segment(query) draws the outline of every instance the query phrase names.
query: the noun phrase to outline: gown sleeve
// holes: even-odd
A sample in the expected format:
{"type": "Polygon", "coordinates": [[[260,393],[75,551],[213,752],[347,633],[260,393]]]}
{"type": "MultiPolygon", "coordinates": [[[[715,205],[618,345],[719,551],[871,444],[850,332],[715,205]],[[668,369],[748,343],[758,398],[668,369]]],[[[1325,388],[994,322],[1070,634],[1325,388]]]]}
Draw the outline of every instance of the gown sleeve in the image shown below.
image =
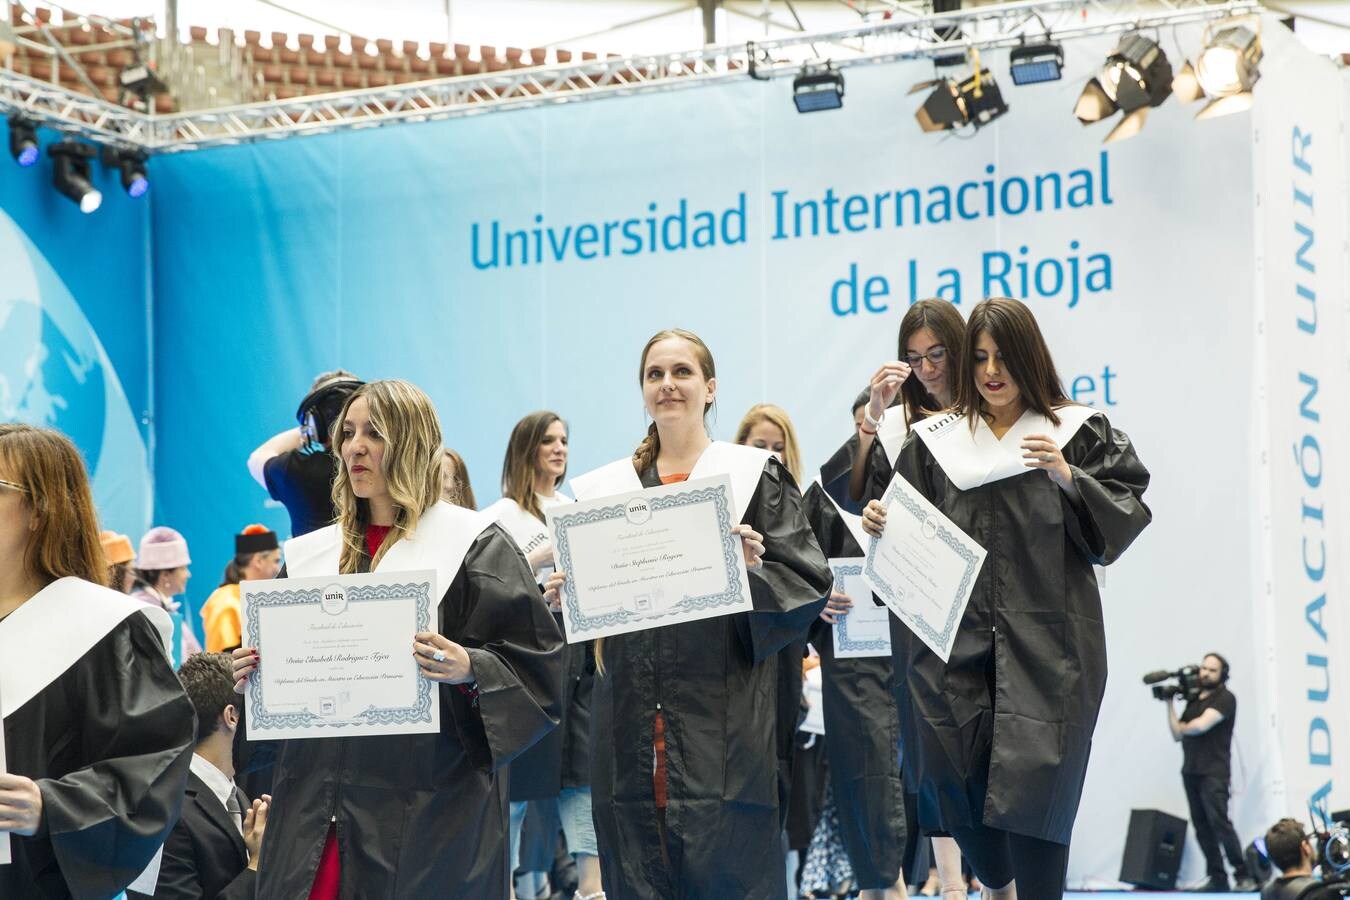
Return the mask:
{"type": "Polygon", "coordinates": [[[1071,540],[1085,558],[1093,564],[1106,565],[1117,559],[1151,521],[1151,512],[1141,499],[1150,481],[1149,473],[1138,457],[1128,436],[1111,426],[1104,415],[1093,415],[1064,447],[1063,454],[1073,473],[1079,497],[1071,499],[1063,493],[1066,529],[1071,540]]]}
{"type": "Polygon", "coordinates": [[[744,520],[764,537],[765,550],[762,566],[748,573],[753,610],[737,618],[741,636],[754,664],[768,658],[794,640],[804,638],[812,623],[823,609],[830,592],[833,576],[803,510],[801,495],[779,462],[771,458],[767,463],[744,520]]]}
{"type": "Polygon", "coordinates": [[[79,729],[81,756],[90,763],[59,778],[37,779],[43,805],[39,834],[47,838],[73,897],[116,895],[141,873],[165,841],[181,812],[195,730],[193,708],[164,655],[160,639],[147,619],[134,613],[82,659],[75,685],[85,714],[79,729]]]}
{"type": "Polygon", "coordinates": [[[477,688],[476,700],[470,701],[452,685],[441,689],[451,691],[451,711],[462,742],[476,766],[485,771],[496,770],[508,764],[560,722],[562,695],[563,640],[555,620],[545,604],[526,560],[500,526],[493,525],[477,538],[466,555],[452,591],[463,590],[466,619],[458,640],[470,656],[477,688]]]}

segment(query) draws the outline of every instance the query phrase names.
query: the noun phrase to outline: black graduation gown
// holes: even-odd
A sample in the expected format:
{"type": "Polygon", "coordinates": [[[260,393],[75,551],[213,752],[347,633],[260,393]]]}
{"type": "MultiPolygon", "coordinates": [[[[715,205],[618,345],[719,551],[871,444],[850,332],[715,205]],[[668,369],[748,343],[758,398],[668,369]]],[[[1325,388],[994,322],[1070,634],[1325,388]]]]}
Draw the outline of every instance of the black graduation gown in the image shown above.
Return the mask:
{"type": "Polygon", "coordinates": [[[168,836],[181,812],[194,737],[194,711],[167,659],[159,635],[143,615],[134,613],[107,634],[66,671],[5,719],[4,736],[8,771],[37,781],[44,801],[40,831],[32,837],[11,836],[12,864],[0,867],[0,898],[7,900],[53,900],[57,898],[109,898],[117,895],[142,872],[168,836]]]}
{"type": "MultiPolygon", "coordinates": [[[[811,640],[821,658],[823,698],[829,777],[838,814],[841,837],[854,870],[856,886],[861,889],[881,889],[893,886],[899,877],[907,834],[902,778],[898,758],[900,737],[898,716],[892,693],[892,662],[891,657],[835,658],[832,625],[818,619],[812,630],[811,640]]],[[[804,509],[819,542],[830,558],[863,556],[863,552],[823,488],[813,482],[804,496],[804,509]]],[[[857,440],[851,448],[847,444],[822,469],[822,481],[828,485],[838,481],[830,476],[843,472],[843,489],[846,493],[848,471],[857,440]]],[[[852,598],[855,604],[875,603],[870,595],[852,598]]]]}
{"type": "MultiPolygon", "coordinates": [[[[591,710],[595,676],[594,641],[567,644],[564,651],[562,720],[558,730],[561,736],[561,788],[581,788],[590,786],[590,748],[591,710]]],[[[563,629],[561,613],[554,613],[559,629],[563,629]]]]}
{"type": "MultiPolygon", "coordinates": [[[[945,829],[977,824],[1068,845],[1075,819],[1107,673],[1102,607],[1093,565],[1114,562],[1152,519],[1141,498],[1150,479],[1127,436],[1095,413],[1062,448],[1081,498],[1073,501],[1039,469],[962,491],[950,482],[924,442],[911,433],[900,452],[895,470],[988,552],[946,665],[896,618],[891,629],[907,788],[919,794],[919,818],[925,827],[945,829]]],[[[876,469],[869,494],[879,498],[890,476],[876,469]]]]}
{"type": "MultiPolygon", "coordinates": [[[[592,780],[595,819],[605,890],[613,898],[724,898],[781,900],[786,887],[780,836],[775,738],[776,653],[808,628],[823,607],[833,578],[803,515],[798,490],[777,459],[768,460],[742,521],[765,536],[764,565],[748,574],[755,611],[656,628],[603,639],[604,675],[596,677],[593,707],[592,780]],[[664,865],[653,791],[653,725],[658,707],[665,717],[668,785],[665,825],[670,868],[664,865]]],[[[660,481],[654,465],[639,475],[644,486],[655,487],[660,481]]]]}
{"type": "Polygon", "coordinates": [[[276,756],[274,801],[259,861],[259,898],[308,897],[331,820],[335,825],[342,872],[339,896],[344,900],[416,897],[507,898],[508,799],[502,768],[557,724],[562,639],[521,554],[508,536],[495,524],[474,539],[438,608],[439,632],[467,648],[480,692],[477,705],[455,685],[440,684],[441,731],[434,734],[309,739],[280,742],[276,756]]]}

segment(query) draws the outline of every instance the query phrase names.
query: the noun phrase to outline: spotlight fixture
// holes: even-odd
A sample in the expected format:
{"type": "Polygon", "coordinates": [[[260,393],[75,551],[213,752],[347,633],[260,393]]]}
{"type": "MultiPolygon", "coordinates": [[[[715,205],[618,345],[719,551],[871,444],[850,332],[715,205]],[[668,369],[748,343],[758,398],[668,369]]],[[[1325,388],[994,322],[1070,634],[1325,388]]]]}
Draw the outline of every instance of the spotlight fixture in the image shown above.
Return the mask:
{"type": "Polygon", "coordinates": [[[1061,79],[1064,56],[1062,46],[1057,43],[1050,42],[1038,44],[1018,46],[1010,51],[1010,72],[1013,83],[1018,86],[1052,81],[1061,79]]]}
{"type": "Polygon", "coordinates": [[[64,140],[48,148],[53,160],[53,185],[61,193],[78,204],[82,212],[88,214],[98,209],[102,201],[102,194],[92,185],[90,160],[97,154],[92,146],[69,140],[64,140]]]}
{"type": "Polygon", "coordinates": [[[138,60],[133,64],[126,67],[119,74],[119,82],[123,90],[138,97],[143,103],[149,105],[151,95],[168,93],[168,87],[157,75],[151,64],[138,60]]]}
{"type": "Polygon", "coordinates": [[[1117,47],[1108,57],[1100,73],[1087,82],[1074,108],[1075,116],[1086,125],[1100,121],[1118,112],[1123,112],[1122,119],[1103,141],[1108,143],[1134,136],[1142,128],[1147,116],[1147,108],[1161,105],[1172,92],[1173,71],[1170,62],[1157,42],[1137,32],[1124,35],[1117,47]]]}
{"type": "Polygon", "coordinates": [[[35,128],[31,121],[15,114],[8,119],[9,139],[9,152],[16,163],[22,167],[30,167],[37,162],[40,154],[39,146],[35,128]]]}
{"type": "Polygon", "coordinates": [[[1173,89],[1180,100],[1188,103],[1206,96],[1210,100],[1196,115],[1196,119],[1208,119],[1250,109],[1253,102],[1252,88],[1260,77],[1259,66],[1263,53],[1259,34],[1254,27],[1243,22],[1228,21],[1206,30],[1204,46],[1195,64],[1187,62],[1174,80],[1173,89]]]}
{"type": "Polygon", "coordinates": [[[827,61],[823,67],[804,65],[800,74],[793,79],[793,100],[798,112],[803,113],[841,108],[843,104],[844,88],[844,76],[827,61]]]}
{"type": "Polygon", "coordinates": [[[983,127],[1007,112],[1009,108],[1002,96],[1001,91],[988,70],[978,68],[965,79],[944,78],[915,85],[909,93],[915,93],[929,88],[933,89],[914,116],[924,132],[951,130],[969,125],[983,127]]]}
{"type": "Polygon", "coordinates": [[[122,187],[131,198],[139,198],[149,191],[147,168],[147,155],[139,150],[121,149],[105,146],[102,152],[102,160],[104,167],[118,170],[122,187]]]}

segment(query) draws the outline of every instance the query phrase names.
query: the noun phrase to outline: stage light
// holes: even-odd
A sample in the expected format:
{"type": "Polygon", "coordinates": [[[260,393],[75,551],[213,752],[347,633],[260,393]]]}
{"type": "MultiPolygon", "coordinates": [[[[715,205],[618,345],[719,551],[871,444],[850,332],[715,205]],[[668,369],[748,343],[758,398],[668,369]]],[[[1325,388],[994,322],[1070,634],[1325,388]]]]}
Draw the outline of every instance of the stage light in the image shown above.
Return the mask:
{"type": "Polygon", "coordinates": [[[1124,36],[1117,47],[1108,57],[1100,73],[1087,82],[1075,106],[1075,114],[1085,125],[1100,121],[1119,111],[1124,113],[1122,119],[1107,136],[1106,142],[1118,141],[1137,134],[1146,120],[1147,108],[1161,105],[1172,92],[1173,73],[1170,62],[1157,42],[1135,31],[1124,36]]]}
{"type": "Polygon", "coordinates": [[[22,167],[30,167],[36,163],[40,155],[40,151],[35,128],[30,121],[15,114],[8,119],[9,137],[9,152],[16,163],[22,167]]]}
{"type": "Polygon", "coordinates": [[[1194,66],[1188,61],[1173,81],[1173,90],[1182,102],[1187,103],[1206,97],[1211,99],[1196,115],[1196,119],[1209,119],[1250,109],[1253,103],[1252,87],[1260,79],[1259,64],[1263,56],[1259,33],[1245,24],[1228,22],[1206,32],[1205,44],[1194,66]]]}
{"type": "Polygon", "coordinates": [[[842,75],[827,62],[823,68],[804,65],[800,74],[793,79],[793,98],[797,111],[801,113],[842,108],[843,103],[844,89],[844,80],[842,75]]]}
{"type": "Polygon", "coordinates": [[[139,198],[149,191],[147,168],[147,157],[145,153],[137,150],[122,150],[115,147],[104,146],[102,153],[102,160],[105,167],[117,169],[123,189],[131,198],[139,198]]]}
{"type": "Polygon", "coordinates": [[[88,214],[98,209],[102,201],[102,194],[92,185],[90,160],[95,156],[96,151],[92,146],[69,140],[65,140],[50,147],[49,153],[53,159],[53,184],[59,192],[78,204],[82,212],[88,214]]]}
{"type": "Polygon", "coordinates": [[[1056,42],[1016,47],[1010,53],[1010,72],[1013,83],[1018,86],[1059,80],[1062,76],[1063,58],[1062,46],[1056,42]]]}
{"type": "Polygon", "coordinates": [[[144,103],[150,106],[150,97],[155,94],[168,93],[168,87],[156,74],[152,65],[138,60],[133,64],[126,67],[119,73],[119,83],[124,90],[136,96],[144,103]]]}
{"type": "Polygon", "coordinates": [[[929,88],[933,89],[914,116],[924,132],[942,131],[973,125],[977,128],[984,126],[1008,112],[1008,107],[997,84],[987,69],[978,69],[961,82],[951,77],[917,84],[908,92],[912,94],[929,88]]]}

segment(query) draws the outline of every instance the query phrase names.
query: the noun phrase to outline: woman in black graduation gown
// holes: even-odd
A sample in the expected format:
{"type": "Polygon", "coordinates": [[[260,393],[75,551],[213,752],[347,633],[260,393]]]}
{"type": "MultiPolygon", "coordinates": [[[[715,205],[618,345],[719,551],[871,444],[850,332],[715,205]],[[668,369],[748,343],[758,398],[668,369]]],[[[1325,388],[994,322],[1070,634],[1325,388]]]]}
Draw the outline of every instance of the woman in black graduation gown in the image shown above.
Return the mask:
{"type": "MultiPolygon", "coordinates": [[[[259,897],[507,897],[507,795],[500,769],[557,724],[562,639],[523,557],[507,535],[478,514],[441,501],[441,431],[434,407],[424,393],[407,382],[381,381],[360,386],[345,403],[334,434],[334,448],[341,462],[334,488],[337,523],[286,543],[287,570],[291,576],[435,568],[445,589],[437,612],[438,632],[409,635],[409,646],[424,677],[439,683],[440,733],[297,740],[282,743],[277,754],[273,810],[260,856],[259,897]]],[[[234,651],[239,690],[259,662],[252,647],[234,651]]]]}
{"type": "Polygon", "coordinates": [[[145,869],[180,815],[193,741],[193,710],[166,657],[165,637],[173,628],[163,613],[102,586],[106,573],[88,481],[77,449],[59,432],[0,423],[0,695],[6,764],[0,775],[0,841],[8,841],[14,861],[0,867],[0,896],[9,900],[109,897],[119,894],[145,869]]]}
{"type": "MultiPolygon", "coordinates": [[[[1125,434],[1113,428],[1102,414],[1068,401],[1037,324],[1024,303],[1002,298],[983,301],[971,313],[957,373],[956,414],[928,420],[906,439],[894,469],[987,551],[947,665],[897,621],[891,625],[903,743],[920,789],[920,819],[952,833],[981,882],[1000,893],[1010,889],[1031,900],[1062,896],[1070,839],[1106,678],[1106,652],[1100,595],[1092,566],[1114,562],[1147,525],[1152,515],[1141,499],[1150,478],[1125,434]]],[[[864,510],[865,527],[874,534],[885,528],[885,510],[874,500],[864,510]]],[[[871,492],[880,497],[890,475],[876,471],[871,492]]]]}
{"type": "MultiPolygon", "coordinates": [[[[613,897],[782,899],[786,889],[780,834],[775,736],[775,653],[804,631],[823,607],[832,576],[800,509],[800,494],[780,463],[765,451],[710,441],[703,420],[717,390],[712,355],[696,335],[677,329],[656,334],[643,350],[639,375],[645,407],[655,421],[632,458],[611,464],[633,485],[650,487],[719,472],[708,460],[726,460],[726,466],[751,476],[743,497],[733,498],[745,510],[740,518],[754,611],[651,629],[597,640],[598,676],[593,701],[592,790],[605,889],[613,897]]],[[[555,592],[566,577],[556,572],[547,586],[555,592]]],[[[572,480],[579,499],[587,499],[579,479],[572,480]]]]}

